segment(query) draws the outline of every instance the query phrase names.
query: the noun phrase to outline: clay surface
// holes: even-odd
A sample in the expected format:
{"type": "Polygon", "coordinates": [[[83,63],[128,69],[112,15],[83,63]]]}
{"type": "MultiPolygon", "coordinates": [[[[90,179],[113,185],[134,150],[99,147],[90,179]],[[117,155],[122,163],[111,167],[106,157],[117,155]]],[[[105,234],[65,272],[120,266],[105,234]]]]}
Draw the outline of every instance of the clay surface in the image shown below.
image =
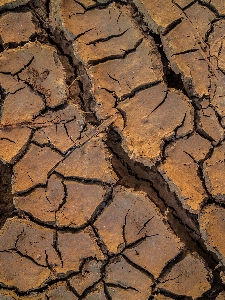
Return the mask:
{"type": "Polygon", "coordinates": [[[223,0],[164,0],[78,0],[0,0],[0,300],[167,300],[171,299],[198,300],[225,300],[225,187],[224,180],[225,142],[225,5],[223,0]]]}

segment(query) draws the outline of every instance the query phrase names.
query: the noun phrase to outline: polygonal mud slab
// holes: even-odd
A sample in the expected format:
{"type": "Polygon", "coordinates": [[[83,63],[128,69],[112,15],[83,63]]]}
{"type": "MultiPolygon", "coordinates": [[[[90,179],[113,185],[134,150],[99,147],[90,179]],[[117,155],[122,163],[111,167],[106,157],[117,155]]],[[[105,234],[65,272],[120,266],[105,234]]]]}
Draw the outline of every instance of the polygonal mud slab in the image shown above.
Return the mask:
{"type": "Polygon", "coordinates": [[[193,110],[188,99],[174,90],[168,90],[164,84],[161,83],[138,93],[132,98],[120,103],[118,107],[126,117],[126,121],[124,129],[120,130],[118,127],[118,131],[122,137],[122,145],[124,149],[128,154],[130,158],[140,162],[143,164],[152,167],[161,157],[163,143],[175,135],[179,137],[186,135],[192,131],[193,127],[193,110]],[[180,108],[176,110],[177,106],[180,108]]]}
{"type": "Polygon", "coordinates": [[[92,139],[82,146],[77,148],[57,166],[55,170],[59,173],[65,177],[76,178],[81,178],[94,181],[100,181],[108,183],[115,183],[118,179],[112,167],[111,163],[111,159],[112,155],[107,148],[102,138],[97,137],[92,139]]]}
{"type": "Polygon", "coordinates": [[[81,274],[76,275],[72,277],[69,280],[70,285],[77,291],[79,295],[82,295],[88,288],[92,286],[99,281],[102,276],[101,271],[102,267],[102,263],[99,261],[91,259],[91,260],[85,262],[85,263],[82,268],[81,274]]]}
{"type": "Polygon", "coordinates": [[[85,124],[84,118],[80,109],[75,105],[69,103],[66,107],[60,110],[54,111],[49,111],[45,114],[37,117],[33,122],[33,126],[37,128],[33,137],[33,140],[37,143],[42,146],[47,145],[51,146],[64,153],[71,148],[79,143],[80,136],[84,128],[85,124]]]}
{"type": "Polygon", "coordinates": [[[202,180],[199,176],[199,162],[205,158],[210,149],[210,142],[203,138],[196,133],[188,138],[183,138],[172,144],[166,149],[166,159],[161,165],[159,169],[165,179],[168,183],[171,190],[175,192],[185,208],[189,210],[194,213],[198,213],[207,196],[202,180]]]}
{"type": "Polygon", "coordinates": [[[225,196],[224,175],[224,162],[225,144],[223,141],[218,147],[214,148],[214,150],[211,156],[204,163],[203,171],[206,184],[207,187],[210,192],[215,199],[222,202],[225,200],[225,196]]]}
{"type": "Polygon", "coordinates": [[[108,249],[110,253],[124,253],[131,261],[145,269],[156,277],[158,277],[162,270],[169,261],[179,254],[182,248],[182,244],[164,222],[155,206],[145,194],[141,192],[133,192],[132,190],[121,188],[117,188],[114,192],[113,202],[108,206],[94,224],[98,232],[108,249]],[[161,253],[160,258],[158,255],[159,251],[161,253]],[[163,251],[166,247],[167,251],[163,251]]]}
{"type": "Polygon", "coordinates": [[[21,128],[17,127],[12,129],[8,128],[4,128],[0,129],[0,158],[3,163],[13,163],[23,153],[28,143],[31,136],[32,130],[29,128],[25,128],[27,127],[21,128]]]}
{"type": "Polygon", "coordinates": [[[185,297],[186,296],[192,297],[192,299],[196,299],[202,295],[205,292],[209,290],[211,286],[210,281],[210,275],[203,260],[196,255],[196,254],[189,254],[182,260],[176,264],[166,276],[161,279],[161,283],[158,284],[159,289],[161,289],[172,292],[174,294],[185,297]]]}
{"type": "Polygon", "coordinates": [[[50,223],[56,223],[56,213],[59,209],[65,199],[65,185],[60,178],[53,174],[48,180],[46,188],[42,187],[38,187],[30,193],[26,195],[15,197],[13,201],[16,208],[17,209],[32,215],[35,218],[43,222],[50,223]]]}
{"type": "Polygon", "coordinates": [[[13,13],[8,13],[4,15],[0,18],[0,36],[2,40],[3,44],[12,43],[28,42],[29,40],[35,32],[35,26],[33,22],[32,21],[32,16],[31,12],[23,12],[17,13],[11,12],[13,13]]]}
{"type": "Polygon", "coordinates": [[[4,51],[0,58],[0,72],[9,74],[20,83],[24,84],[24,89],[19,89],[16,93],[7,95],[2,110],[3,114],[0,122],[5,125],[15,123],[20,123],[26,121],[31,121],[46,105],[53,108],[65,102],[67,95],[67,90],[65,72],[56,51],[53,47],[36,42],[34,43],[26,43],[23,47],[15,49],[11,49],[4,51]],[[37,97],[38,101],[31,101],[30,97],[37,97]],[[21,104],[18,100],[18,97],[25,98],[21,104]],[[11,112],[12,110],[16,111],[12,116],[11,112]]]}
{"type": "Polygon", "coordinates": [[[111,261],[106,268],[106,275],[105,280],[110,296],[114,299],[128,299],[132,300],[135,299],[148,299],[151,294],[151,288],[153,284],[152,279],[145,274],[136,269],[130,264],[121,256],[116,259],[111,261]]]}
{"type": "Polygon", "coordinates": [[[225,237],[224,239],[225,234],[224,230],[225,222],[225,209],[220,206],[213,204],[207,206],[202,210],[199,221],[202,235],[205,241],[205,243],[209,251],[216,254],[216,255],[219,259],[221,264],[225,265],[225,244],[224,246],[225,237]]]}
{"type": "Polygon", "coordinates": [[[13,169],[14,173],[12,184],[13,193],[24,192],[38,185],[42,184],[46,184],[48,174],[51,170],[63,157],[55,151],[48,147],[47,146],[41,147],[31,144],[31,145],[28,151],[19,162],[15,165],[13,169]]]}

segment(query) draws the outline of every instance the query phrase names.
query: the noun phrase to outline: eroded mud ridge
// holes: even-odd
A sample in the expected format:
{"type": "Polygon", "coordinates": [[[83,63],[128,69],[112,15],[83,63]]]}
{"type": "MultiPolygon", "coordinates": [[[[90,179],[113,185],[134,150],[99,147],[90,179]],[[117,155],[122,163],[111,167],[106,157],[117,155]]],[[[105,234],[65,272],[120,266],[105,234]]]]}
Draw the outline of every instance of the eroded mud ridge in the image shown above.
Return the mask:
{"type": "Polygon", "coordinates": [[[105,0],[44,0],[40,1],[18,0],[0,0],[0,94],[1,98],[0,133],[0,191],[1,195],[0,244],[0,300],[57,299],[117,300],[178,299],[225,299],[225,186],[224,181],[225,143],[224,139],[225,117],[225,6],[223,0],[150,0],[109,1],[105,0]]]}

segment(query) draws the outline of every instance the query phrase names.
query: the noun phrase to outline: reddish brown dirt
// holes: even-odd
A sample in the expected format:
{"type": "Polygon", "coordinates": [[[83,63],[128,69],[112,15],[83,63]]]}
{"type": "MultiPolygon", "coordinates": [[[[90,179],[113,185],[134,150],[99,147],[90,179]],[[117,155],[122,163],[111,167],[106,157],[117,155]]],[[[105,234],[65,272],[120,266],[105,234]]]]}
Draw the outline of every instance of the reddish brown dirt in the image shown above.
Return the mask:
{"type": "Polygon", "coordinates": [[[104,0],[0,0],[0,257],[0,300],[76,300],[128,300],[173,299],[220,300],[225,299],[225,196],[224,174],[225,148],[225,6],[223,0],[199,1],[183,0],[121,0],[116,1],[104,0]]]}

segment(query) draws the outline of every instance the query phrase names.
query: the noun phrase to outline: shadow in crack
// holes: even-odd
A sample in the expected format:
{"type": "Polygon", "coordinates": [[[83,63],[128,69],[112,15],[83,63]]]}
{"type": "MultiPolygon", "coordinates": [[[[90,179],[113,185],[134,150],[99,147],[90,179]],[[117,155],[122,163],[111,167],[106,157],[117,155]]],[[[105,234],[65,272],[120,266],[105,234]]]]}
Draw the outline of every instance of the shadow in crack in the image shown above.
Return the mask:
{"type": "Polygon", "coordinates": [[[8,164],[3,164],[0,160],[0,229],[4,224],[5,222],[8,217],[12,216],[15,209],[13,202],[12,188],[11,185],[12,173],[13,175],[12,167],[8,164]]]}

